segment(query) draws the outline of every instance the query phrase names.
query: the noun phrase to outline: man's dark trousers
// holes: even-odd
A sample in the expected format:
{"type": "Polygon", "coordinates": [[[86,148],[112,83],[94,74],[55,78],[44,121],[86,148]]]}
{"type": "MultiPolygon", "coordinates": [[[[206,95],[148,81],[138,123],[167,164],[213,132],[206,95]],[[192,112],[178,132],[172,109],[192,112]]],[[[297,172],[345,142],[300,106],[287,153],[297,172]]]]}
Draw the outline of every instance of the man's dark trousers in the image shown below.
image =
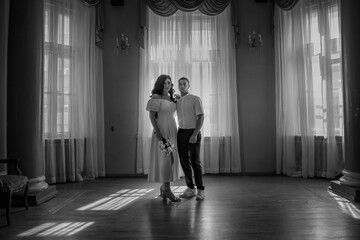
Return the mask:
{"type": "Polygon", "coordinates": [[[197,143],[189,143],[189,140],[195,129],[178,129],[177,139],[178,151],[181,165],[185,176],[186,185],[193,190],[194,184],[192,176],[192,170],[194,171],[195,183],[197,188],[204,190],[202,179],[202,169],[200,159],[201,132],[198,133],[197,138],[197,143]]]}

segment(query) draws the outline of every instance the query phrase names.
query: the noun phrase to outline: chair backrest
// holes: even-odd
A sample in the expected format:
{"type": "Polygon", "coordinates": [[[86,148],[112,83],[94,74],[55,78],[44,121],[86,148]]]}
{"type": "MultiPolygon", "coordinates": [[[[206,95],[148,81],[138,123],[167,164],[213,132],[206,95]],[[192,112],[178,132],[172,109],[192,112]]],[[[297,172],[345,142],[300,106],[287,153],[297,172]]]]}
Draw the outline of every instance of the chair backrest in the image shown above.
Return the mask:
{"type": "Polygon", "coordinates": [[[19,159],[0,159],[0,164],[6,164],[7,166],[7,175],[23,175],[18,167],[18,165],[19,159]]]}

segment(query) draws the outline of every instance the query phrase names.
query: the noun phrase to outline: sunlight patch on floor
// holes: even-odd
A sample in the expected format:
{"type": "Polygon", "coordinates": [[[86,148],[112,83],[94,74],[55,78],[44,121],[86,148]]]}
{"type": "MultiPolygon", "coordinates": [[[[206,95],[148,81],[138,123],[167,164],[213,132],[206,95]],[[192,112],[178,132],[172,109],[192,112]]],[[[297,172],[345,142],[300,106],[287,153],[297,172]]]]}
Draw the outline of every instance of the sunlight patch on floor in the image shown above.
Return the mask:
{"type": "Polygon", "coordinates": [[[106,197],[92,203],[79,208],[77,210],[81,211],[88,210],[99,211],[118,210],[128,204],[132,202],[142,196],[154,190],[152,189],[123,189],[106,197]]]}
{"type": "Polygon", "coordinates": [[[328,193],[336,200],[336,201],[342,210],[342,211],[356,219],[360,219],[360,205],[356,206],[354,203],[347,199],[341,197],[331,192],[328,193]]]}
{"type": "Polygon", "coordinates": [[[52,222],[48,223],[45,223],[41,225],[24,232],[18,235],[18,237],[25,237],[34,236],[43,237],[52,236],[56,237],[63,236],[71,236],[95,223],[93,222],[69,222],[59,223],[52,222]]]}

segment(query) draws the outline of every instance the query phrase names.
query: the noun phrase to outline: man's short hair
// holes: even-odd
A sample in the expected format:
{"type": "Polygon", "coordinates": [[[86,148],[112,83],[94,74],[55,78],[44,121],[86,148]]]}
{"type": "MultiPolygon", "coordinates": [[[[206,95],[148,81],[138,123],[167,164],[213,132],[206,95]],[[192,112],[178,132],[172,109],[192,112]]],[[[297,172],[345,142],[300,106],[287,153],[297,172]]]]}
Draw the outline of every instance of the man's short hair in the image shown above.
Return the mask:
{"type": "Polygon", "coordinates": [[[179,82],[181,80],[186,80],[190,86],[190,84],[189,79],[185,77],[181,77],[178,81],[179,82]]]}

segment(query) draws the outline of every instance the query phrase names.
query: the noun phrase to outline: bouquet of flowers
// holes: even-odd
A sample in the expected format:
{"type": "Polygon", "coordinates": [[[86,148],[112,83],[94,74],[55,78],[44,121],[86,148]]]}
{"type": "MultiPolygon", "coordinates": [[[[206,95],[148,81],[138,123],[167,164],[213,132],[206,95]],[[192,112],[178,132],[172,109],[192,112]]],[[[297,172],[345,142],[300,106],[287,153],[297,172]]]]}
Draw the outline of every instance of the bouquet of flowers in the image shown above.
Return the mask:
{"type": "Polygon", "coordinates": [[[161,153],[162,153],[166,156],[170,155],[171,153],[176,151],[175,147],[176,146],[167,139],[163,138],[159,141],[159,145],[161,153]]]}

